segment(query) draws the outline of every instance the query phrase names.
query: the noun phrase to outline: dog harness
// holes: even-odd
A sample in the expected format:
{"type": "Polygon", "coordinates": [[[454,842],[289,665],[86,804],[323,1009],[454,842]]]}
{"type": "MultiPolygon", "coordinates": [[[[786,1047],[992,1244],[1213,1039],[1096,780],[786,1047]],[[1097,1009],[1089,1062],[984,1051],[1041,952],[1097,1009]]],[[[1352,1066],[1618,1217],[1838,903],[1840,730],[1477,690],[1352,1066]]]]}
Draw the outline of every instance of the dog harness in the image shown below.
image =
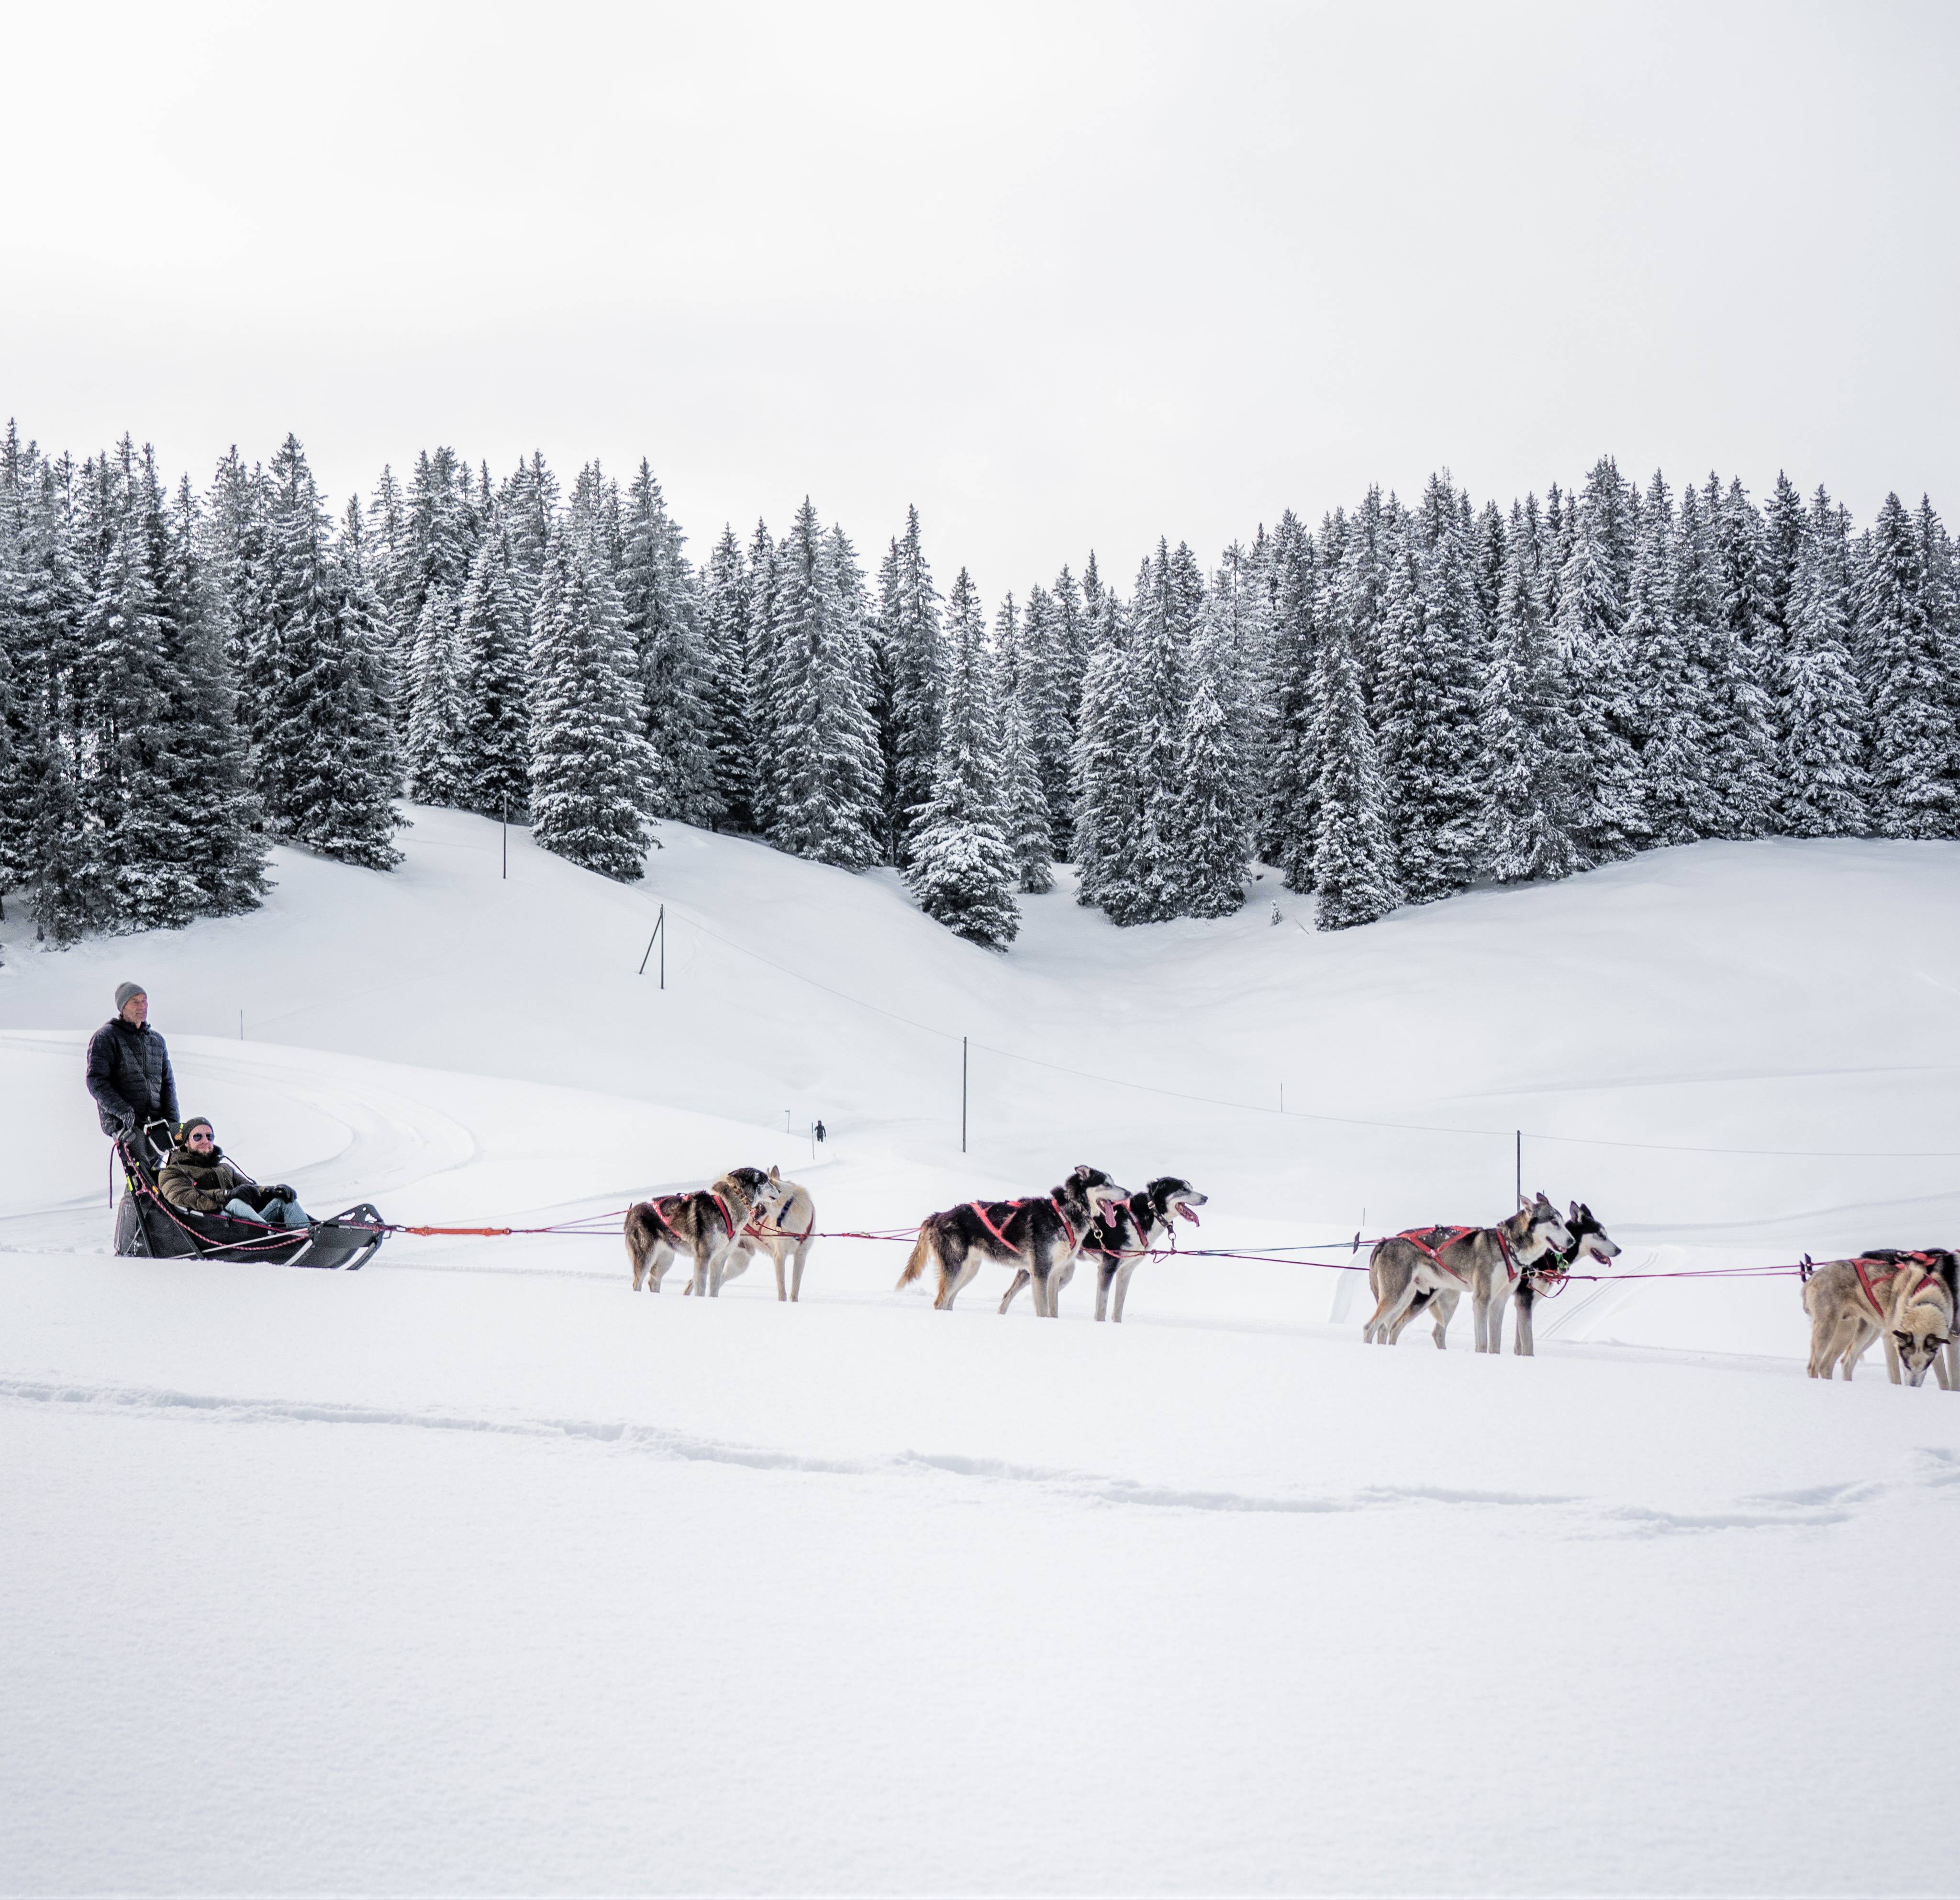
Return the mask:
{"type": "MultiPolygon", "coordinates": [[[[1867,1265],[1890,1268],[1894,1277],[1904,1271],[1904,1262],[1908,1260],[1923,1265],[1930,1256],[1909,1252],[1896,1262],[1882,1262],[1865,1256],[1854,1258],[1850,1262],[1866,1297],[1881,1321],[1885,1317],[1885,1310],[1866,1273],[1867,1265]]],[[[1927,1271],[1906,1297],[1909,1301],[1940,1278],[1936,1274],[1927,1271]]]]}
{"type": "MultiPolygon", "coordinates": [[[[1010,1252],[1021,1256],[1026,1250],[1012,1243],[986,1213],[986,1205],[976,1201],[966,1204],[1000,1244],[1010,1252]]],[[[1071,1252],[1079,1250],[1079,1244],[1073,1226],[1053,1195],[1047,1198],[1068,1235],[1071,1252]]],[[[1005,1202],[990,1204],[1017,1209],[1029,1204],[1029,1198],[1023,1198],[1005,1202]]]]}
{"type": "MultiPolygon", "coordinates": [[[[668,1207],[676,1202],[692,1198],[688,1195],[679,1194],[664,1196],[646,1202],[663,1226],[676,1238],[679,1237],[667,1211],[668,1207]]],[[[737,1224],[723,1197],[714,1189],[702,1190],[714,1201],[731,1235],[738,1232],[737,1224]]]]}
{"type": "Polygon", "coordinates": [[[1446,1226],[1404,1231],[1395,1236],[1408,1243],[1461,1285],[1468,1284],[1464,1275],[1440,1258],[1440,1249],[1452,1246],[1478,1230],[1470,1226],[1446,1226]],[[1439,1240],[1424,1237],[1440,1235],[1445,1236],[1439,1240]]]}

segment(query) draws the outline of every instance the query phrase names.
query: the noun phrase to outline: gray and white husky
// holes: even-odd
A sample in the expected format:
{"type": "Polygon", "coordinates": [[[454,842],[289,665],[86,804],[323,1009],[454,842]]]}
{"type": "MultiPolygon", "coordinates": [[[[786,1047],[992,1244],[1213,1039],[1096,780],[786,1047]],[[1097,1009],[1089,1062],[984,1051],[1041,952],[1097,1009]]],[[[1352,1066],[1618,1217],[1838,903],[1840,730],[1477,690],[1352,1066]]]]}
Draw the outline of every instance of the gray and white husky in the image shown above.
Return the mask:
{"type": "Polygon", "coordinates": [[[742,1229],[752,1221],[766,1217],[781,1197],[781,1185],[754,1167],[733,1168],[705,1190],[663,1195],[638,1203],[628,1210],[623,1229],[636,1292],[644,1281],[651,1292],[659,1293],[663,1278],[678,1255],[685,1252],[692,1261],[692,1272],[686,1292],[711,1296],[719,1292],[721,1263],[742,1229]]]}
{"type": "Polygon", "coordinates": [[[939,1270],[935,1310],[950,1310],[958,1293],[974,1277],[982,1262],[991,1261],[1029,1273],[1038,1316],[1055,1317],[1055,1276],[1072,1265],[1090,1238],[1092,1224],[1127,1199],[1127,1194],[1100,1170],[1082,1163],[1048,1194],[1006,1201],[972,1201],[930,1215],[922,1224],[897,1287],[902,1291],[933,1263],[939,1270]]]}
{"type": "Polygon", "coordinates": [[[1500,1350],[1503,1312],[1521,1273],[1551,1254],[1575,1246],[1574,1237],[1565,1221],[1542,1192],[1505,1221],[1488,1227],[1438,1227],[1410,1230],[1377,1243],[1370,1257],[1370,1284],[1378,1304],[1363,1328],[1365,1341],[1395,1345],[1419,1303],[1433,1307],[1435,1344],[1444,1350],[1447,1326],[1463,1292],[1472,1294],[1476,1351],[1492,1353],[1500,1350]]]}
{"type": "Polygon", "coordinates": [[[1515,1285],[1514,1352],[1524,1356],[1533,1355],[1532,1317],[1535,1300],[1548,1290],[1555,1290],[1566,1273],[1579,1270],[1584,1262],[1592,1260],[1605,1265],[1621,1252],[1586,1204],[1570,1202],[1566,1222],[1573,1241],[1567,1248],[1548,1253],[1539,1262],[1521,1271],[1515,1285]]]}
{"type": "Polygon", "coordinates": [[[1947,1354],[1954,1336],[1955,1256],[1946,1249],[1910,1254],[1895,1249],[1876,1249],[1865,1254],[1824,1263],[1809,1272],[1801,1294],[1813,1331],[1808,1376],[1828,1380],[1841,1364],[1844,1380],[1850,1380],[1856,1364],[1875,1338],[1883,1338],[1891,1383],[1920,1386],[1930,1368],[1943,1389],[1955,1386],[1947,1354]]]}
{"type": "Polygon", "coordinates": [[[748,1222],[730,1248],[720,1268],[720,1284],[743,1274],[756,1252],[768,1253],[774,1262],[778,1300],[798,1301],[806,1260],[817,1221],[813,1197],[800,1183],[781,1179],[778,1169],[772,1167],[767,1179],[781,1195],[766,1215],[748,1222]],[[793,1262],[793,1277],[785,1293],[785,1260],[793,1262]]]}
{"type": "MultiPolygon", "coordinates": [[[[1093,1223],[1091,1234],[1080,1256],[1095,1262],[1098,1274],[1096,1319],[1099,1322],[1108,1317],[1112,1287],[1114,1293],[1113,1321],[1121,1322],[1128,1284],[1142,1259],[1163,1241],[1174,1238],[1176,1218],[1180,1217],[1198,1225],[1197,1209],[1209,1199],[1182,1177],[1158,1177],[1093,1223]]],[[[1004,1314],[1031,1277],[1025,1267],[1018,1272],[1000,1304],[1004,1314]]],[[[1052,1283],[1052,1300],[1072,1278],[1075,1264],[1072,1259],[1058,1271],[1052,1283]]]]}

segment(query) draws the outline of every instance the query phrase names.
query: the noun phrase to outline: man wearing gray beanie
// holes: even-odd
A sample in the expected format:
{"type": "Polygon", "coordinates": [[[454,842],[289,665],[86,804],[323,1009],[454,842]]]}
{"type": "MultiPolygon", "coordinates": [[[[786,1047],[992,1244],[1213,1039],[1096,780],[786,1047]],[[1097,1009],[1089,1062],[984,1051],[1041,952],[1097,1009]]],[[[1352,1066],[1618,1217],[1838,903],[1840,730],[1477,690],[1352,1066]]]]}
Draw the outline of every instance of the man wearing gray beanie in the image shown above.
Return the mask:
{"type": "MultiPolygon", "coordinates": [[[[140,985],[125,982],[115,991],[117,1014],[93,1035],[88,1049],[86,1085],[97,1103],[100,1127],[113,1140],[141,1134],[154,1122],[175,1125],[179,1112],[174,1077],[164,1038],[147,1024],[147,995],[140,985]]],[[[169,1132],[153,1147],[158,1154],[170,1144],[169,1132]]]]}

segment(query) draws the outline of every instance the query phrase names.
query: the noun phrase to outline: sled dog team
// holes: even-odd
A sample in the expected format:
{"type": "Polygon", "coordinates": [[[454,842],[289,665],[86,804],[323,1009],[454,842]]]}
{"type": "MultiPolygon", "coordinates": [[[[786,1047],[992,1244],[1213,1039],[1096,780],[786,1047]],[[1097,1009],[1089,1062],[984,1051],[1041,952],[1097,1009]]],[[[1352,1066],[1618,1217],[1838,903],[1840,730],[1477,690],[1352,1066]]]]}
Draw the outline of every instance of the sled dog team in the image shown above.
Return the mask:
{"type": "MultiPolygon", "coordinates": [[[[1179,1217],[1195,1224],[1208,1198],[1181,1177],[1161,1176],[1131,1193],[1101,1170],[1082,1163],[1045,1195],[969,1202],[929,1215],[921,1225],[897,1287],[902,1289],[936,1269],[935,1310],[947,1310],[985,1263],[1010,1268],[1014,1275],[999,1306],[1004,1315],[1026,1287],[1039,1316],[1057,1317],[1058,1297],[1085,1255],[1097,1268],[1096,1319],[1121,1322],[1127,1289],[1141,1260],[1170,1243],[1179,1217]]],[[[1490,1227],[1440,1226],[1409,1230],[1375,1243],[1367,1268],[1376,1307],[1363,1325],[1364,1341],[1393,1345],[1418,1315],[1427,1314],[1439,1350],[1462,1297],[1470,1295],[1475,1351],[1500,1351],[1505,1306],[1514,1301],[1513,1352],[1532,1355],[1534,1304],[1589,1260],[1606,1265],[1622,1251],[1585,1203],[1570,1202],[1563,1216],[1542,1191],[1490,1227]]],[[[1813,1328],[1809,1376],[1847,1380],[1873,1340],[1883,1339],[1891,1380],[1919,1386],[1930,1369],[1943,1389],[1959,1389],[1960,1251],[1879,1249],[1805,1268],[1803,1300],[1813,1328]]],[[[733,1168],[707,1189],[642,1200],[628,1211],[624,1230],[635,1289],[658,1292],[667,1271],[682,1253],[692,1262],[686,1292],[714,1297],[761,1252],[773,1260],[778,1300],[797,1301],[816,1218],[809,1190],[771,1170],[733,1168]]]]}

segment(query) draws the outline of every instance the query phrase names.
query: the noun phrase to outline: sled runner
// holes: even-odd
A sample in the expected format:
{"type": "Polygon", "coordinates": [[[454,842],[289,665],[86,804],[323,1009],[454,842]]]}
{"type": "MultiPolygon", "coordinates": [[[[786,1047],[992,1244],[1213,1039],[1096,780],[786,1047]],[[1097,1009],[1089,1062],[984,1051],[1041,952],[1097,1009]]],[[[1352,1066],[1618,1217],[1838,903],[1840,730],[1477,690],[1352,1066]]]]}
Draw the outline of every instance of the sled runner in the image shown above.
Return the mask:
{"type": "Polygon", "coordinates": [[[119,1256],[159,1259],[193,1258],[262,1261],[293,1266],[355,1271],[365,1264],[387,1236],[382,1217],[371,1205],[363,1203],[301,1229],[286,1229],[222,1215],[192,1212],[170,1206],[158,1191],[154,1168],[127,1138],[116,1144],[126,1184],[116,1210],[114,1252],[119,1256]]]}

